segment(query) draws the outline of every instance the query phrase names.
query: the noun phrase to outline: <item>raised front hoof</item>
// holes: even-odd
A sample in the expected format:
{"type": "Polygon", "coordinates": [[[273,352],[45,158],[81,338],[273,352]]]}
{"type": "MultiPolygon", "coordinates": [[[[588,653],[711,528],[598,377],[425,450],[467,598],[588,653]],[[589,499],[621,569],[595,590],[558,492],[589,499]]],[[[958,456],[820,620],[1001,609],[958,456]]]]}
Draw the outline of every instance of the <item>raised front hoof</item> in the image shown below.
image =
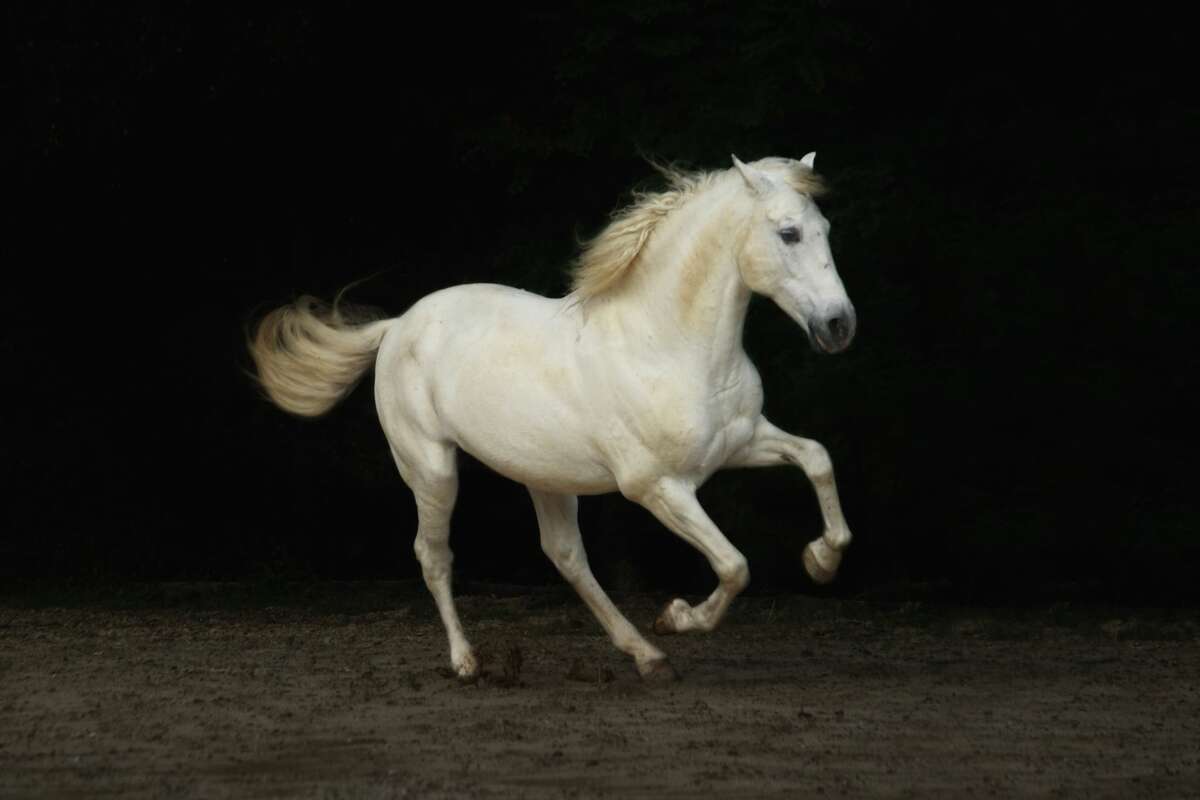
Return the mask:
{"type": "Polygon", "coordinates": [[[668,604],[653,624],[654,633],[661,635],[684,632],[693,628],[692,609],[683,599],[675,599],[668,604]]]}
{"type": "Polygon", "coordinates": [[[643,664],[638,664],[638,671],[643,681],[647,683],[659,684],[675,682],[679,680],[679,676],[666,658],[652,660],[643,664]]]}
{"type": "Polygon", "coordinates": [[[803,551],[803,562],[806,572],[815,583],[821,585],[826,585],[832,582],[836,577],[841,555],[825,544],[823,540],[819,539],[808,544],[803,551]]]}

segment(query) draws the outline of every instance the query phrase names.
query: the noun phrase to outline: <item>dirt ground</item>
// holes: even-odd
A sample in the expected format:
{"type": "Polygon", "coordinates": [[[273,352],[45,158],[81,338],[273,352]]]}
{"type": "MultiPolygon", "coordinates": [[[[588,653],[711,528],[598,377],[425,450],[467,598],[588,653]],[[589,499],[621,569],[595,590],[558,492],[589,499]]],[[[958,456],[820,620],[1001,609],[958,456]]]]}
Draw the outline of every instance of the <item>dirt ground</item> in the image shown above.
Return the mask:
{"type": "MultiPolygon", "coordinates": [[[[999,610],[793,596],[741,598],[722,629],[704,636],[657,638],[683,679],[670,685],[643,685],[573,596],[559,590],[486,590],[461,598],[462,617],[485,662],[485,677],[467,686],[448,675],[444,634],[422,587],[399,583],[316,587],[267,599],[228,585],[163,586],[132,599],[62,603],[10,599],[0,603],[0,797],[299,797],[332,798],[453,797],[991,797],[1200,797],[1200,619],[1194,610],[1126,610],[1065,605],[999,610]]],[[[651,621],[667,597],[617,598],[639,625],[651,621]]]]}

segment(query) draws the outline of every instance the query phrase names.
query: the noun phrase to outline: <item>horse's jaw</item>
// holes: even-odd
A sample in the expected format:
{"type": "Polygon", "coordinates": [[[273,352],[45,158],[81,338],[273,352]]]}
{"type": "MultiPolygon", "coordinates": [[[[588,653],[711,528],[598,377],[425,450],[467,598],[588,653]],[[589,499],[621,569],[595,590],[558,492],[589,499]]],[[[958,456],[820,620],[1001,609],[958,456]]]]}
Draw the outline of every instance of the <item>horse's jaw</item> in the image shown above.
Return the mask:
{"type": "Polygon", "coordinates": [[[836,354],[845,351],[853,340],[857,325],[855,310],[847,297],[818,304],[809,293],[791,281],[784,281],[771,292],[768,296],[803,329],[814,351],[825,354],[836,354]]]}

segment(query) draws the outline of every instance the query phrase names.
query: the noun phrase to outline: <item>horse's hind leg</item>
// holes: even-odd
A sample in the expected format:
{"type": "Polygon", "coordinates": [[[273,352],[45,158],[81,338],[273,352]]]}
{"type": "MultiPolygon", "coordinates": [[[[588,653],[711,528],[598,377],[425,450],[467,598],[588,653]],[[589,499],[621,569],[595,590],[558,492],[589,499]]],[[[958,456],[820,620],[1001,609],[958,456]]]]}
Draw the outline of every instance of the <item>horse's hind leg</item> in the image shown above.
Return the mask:
{"type": "Polygon", "coordinates": [[[478,662],[464,634],[451,593],[451,569],[453,555],[449,545],[450,521],[458,489],[456,450],[453,446],[439,442],[425,441],[415,448],[410,441],[403,454],[393,445],[393,453],[403,478],[412,490],[416,501],[419,525],[413,548],[422,568],[424,580],[435,601],[449,640],[452,667],[460,678],[472,678],[478,673],[478,662]]]}
{"type": "Polygon", "coordinates": [[[634,658],[639,673],[646,679],[673,678],[674,674],[664,654],[648,642],[615,606],[597,582],[589,566],[577,520],[577,500],[575,496],[544,493],[530,488],[538,521],[542,548],[566,580],[578,593],[603,627],[616,647],[634,658]]]}

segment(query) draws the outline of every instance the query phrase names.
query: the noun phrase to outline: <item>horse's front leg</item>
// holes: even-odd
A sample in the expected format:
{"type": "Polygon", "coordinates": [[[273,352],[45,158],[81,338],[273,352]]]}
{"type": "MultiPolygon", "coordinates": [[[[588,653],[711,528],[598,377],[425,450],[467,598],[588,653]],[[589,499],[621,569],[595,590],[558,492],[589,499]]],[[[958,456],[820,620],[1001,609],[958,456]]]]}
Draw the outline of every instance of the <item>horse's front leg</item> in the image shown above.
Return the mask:
{"type": "Polygon", "coordinates": [[[653,483],[647,491],[629,496],[652,512],[664,525],[695,547],[706,557],[719,579],[719,585],[704,602],[693,607],[681,599],[674,599],[655,622],[654,629],[659,633],[710,631],[719,624],[734,597],[749,584],[749,572],[746,559],[725,537],[700,506],[693,486],[679,479],[665,478],[653,483]]]}
{"type": "Polygon", "coordinates": [[[764,417],[760,417],[751,440],[726,466],[733,467],[749,467],[774,466],[786,463],[797,465],[803,469],[815,489],[824,521],[824,535],[806,545],[803,557],[806,570],[815,582],[823,584],[831,582],[836,575],[843,551],[849,544],[852,538],[842,513],[830,458],[825,448],[818,442],[790,434],[774,426],[764,417]]]}

